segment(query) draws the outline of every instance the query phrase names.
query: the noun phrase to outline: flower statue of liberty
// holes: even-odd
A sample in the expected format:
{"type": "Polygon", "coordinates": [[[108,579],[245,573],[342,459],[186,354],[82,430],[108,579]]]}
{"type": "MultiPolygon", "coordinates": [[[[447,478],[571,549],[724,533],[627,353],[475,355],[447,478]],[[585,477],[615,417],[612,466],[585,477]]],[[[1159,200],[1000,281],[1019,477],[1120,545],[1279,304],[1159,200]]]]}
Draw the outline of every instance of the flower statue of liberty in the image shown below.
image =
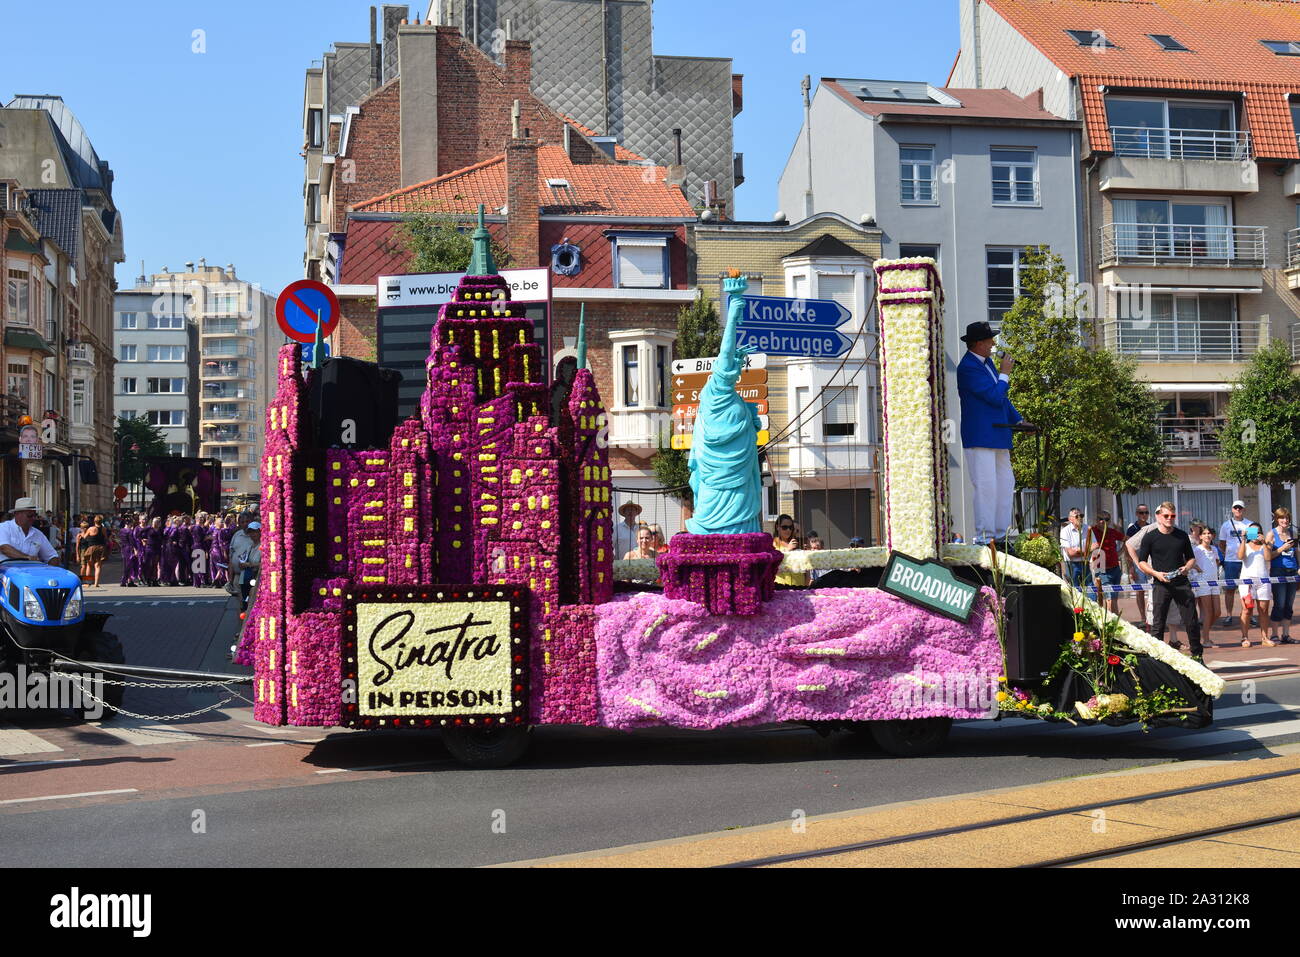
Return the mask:
{"type": "Polygon", "coordinates": [[[736,390],[736,383],[744,369],[749,350],[737,347],[738,328],[744,305],[743,297],[748,281],[734,269],[722,288],[731,296],[718,359],[700,396],[689,461],[690,485],[694,500],[694,515],[686,523],[687,531],[694,534],[737,534],[761,532],[760,517],[762,487],[757,442],[760,420],[754,405],[744,402],[736,390]]]}

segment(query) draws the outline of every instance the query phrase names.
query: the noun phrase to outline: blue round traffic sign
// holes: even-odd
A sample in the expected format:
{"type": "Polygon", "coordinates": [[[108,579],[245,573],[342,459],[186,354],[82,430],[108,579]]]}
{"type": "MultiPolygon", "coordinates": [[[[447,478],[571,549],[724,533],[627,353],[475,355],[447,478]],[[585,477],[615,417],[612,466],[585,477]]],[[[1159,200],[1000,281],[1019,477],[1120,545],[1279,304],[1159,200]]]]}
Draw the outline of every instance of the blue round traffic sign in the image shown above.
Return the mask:
{"type": "Polygon", "coordinates": [[[315,341],[318,325],[322,326],[321,337],[330,336],[340,320],[340,309],[337,297],[329,285],[313,280],[299,280],[283,290],[276,302],[276,315],[279,326],[289,339],[303,343],[311,343],[315,341]]]}

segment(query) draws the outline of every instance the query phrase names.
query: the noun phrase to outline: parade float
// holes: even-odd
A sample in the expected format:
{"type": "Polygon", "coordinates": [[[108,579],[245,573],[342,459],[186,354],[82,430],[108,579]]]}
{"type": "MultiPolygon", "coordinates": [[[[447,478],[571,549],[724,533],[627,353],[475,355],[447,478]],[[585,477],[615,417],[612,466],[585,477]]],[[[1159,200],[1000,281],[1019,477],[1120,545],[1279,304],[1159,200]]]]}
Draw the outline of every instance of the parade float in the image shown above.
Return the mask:
{"type": "Polygon", "coordinates": [[[366,729],[437,729],[453,756],[472,764],[499,766],[519,758],[535,725],[711,729],[789,722],[868,733],[893,754],[924,754],[942,745],[952,721],[1009,715],[1059,721],[1205,725],[1223,682],[1203,666],[1106,612],[1051,572],[993,548],[948,545],[948,467],[940,428],[943,394],[942,291],[932,259],[876,263],[885,425],[886,547],[782,554],[760,528],[756,417],[733,389],[745,357],[735,346],[744,278],[724,282],[731,299],[722,349],[702,398],[690,460],[695,514],[656,562],[616,562],[604,406],[581,350],[577,373],[550,385],[528,320],[495,270],[481,224],[470,269],[432,328],[420,414],[398,424],[380,448],[345,448],[318,432],[307,398],[320,369],[304,368],[298,344],[280,350],[277,392],[269,404],[262,475],[263,564],[236,660],[255,668],[255,718],[268,724],[366,729]],[[851,568],[853,587],[778,588],[773,581],[783,562],[788,570],[851,568]],[[659,581],[659,587],[626,590],[629,581],[659,581]]]}

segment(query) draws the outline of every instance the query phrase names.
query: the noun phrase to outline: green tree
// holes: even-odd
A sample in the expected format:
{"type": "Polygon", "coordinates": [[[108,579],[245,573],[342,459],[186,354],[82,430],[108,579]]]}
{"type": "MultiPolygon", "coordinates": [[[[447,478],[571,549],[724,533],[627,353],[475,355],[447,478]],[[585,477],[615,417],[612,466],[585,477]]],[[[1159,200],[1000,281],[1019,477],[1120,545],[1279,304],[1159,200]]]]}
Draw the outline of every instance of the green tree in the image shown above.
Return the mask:
{"type": "Polygon", "coordinates": [[[119,481],[132,484],[142,482],[145,458],[169,455],[165,434],[158,427],[151,424],[144,418],[124,418],[118,417],[114,431],[115,459],[120,465],[119,481]],[[132,448],[133,444],[139,447],[138,451],[132,448]]]}
{"type": "MultiPolygon", "coordinates": [[[[673,354],[680,359],[716,357],[720,348],[723,328],[717,307],[701,290],[692,304],[679,310],[677,336],[673,354]]],[[[693,504],[689,483],[688,452],[664,447],[661,439],[659,450],[652,459],[652,465],[661,487],[674,490],[670,494],[689,507],[693,504]]]]}
{"type": "Polygon", "coordinates": [[[1136,362],[1131,357],[1121,357],[1103,350],[1100,354],[1111,364],[1113,370],[1109,375],[1116,415],[1101,484],[1117,495],[1132,494],[1151,487],[1165,484],[1173,480],[1169,467],[1169,458],[1158,422],[1161,404],[1148,385],[1136,376],[1136,362]]]}
{"type": "Polygon", "coordinates": [[[1291,370],[1291,354],[1286,342],[1276,339],[1258,352],[1236,382],[1236,388],[1231,392],[1226,423],[1221,433],[1223,464],[1221,474],[1225,481],[1245,486],[1261,483],[1275,485],[1300,480],[1300,446],[1295,439],[1300,433],[1300,379],[1291,370]]]}
{"type": "MultiPolygon", "coordinates": [[[[1129,490],[1156,484],[1166,473],[1166,463],[1155,420],[1156,405],[1146,386],[1135,376],[1134,365],[1104,350],[1090,348],[1084,334],[1092,330],[1082,299],[1060,256],[1041,246],[1027,250],[1021,273],[1021,293],[1003,320],[1001,334],[1015,363],[1009,396],[1022,416],[1041,428],[1042,486],[1046,492],[1039,511],[1059,512],[1059,494],[1066,487],[1095,487],[1129,490]]],[[[1021,438],[1013,451],[1013,465],[1019,485],[1033,487],[1038,479],[1035,439],[1021,438]]]]}
{"type": "MultiPolygon", "coordinates": [[[[430,207],[416,211],[406,218],[397,232],[397,240],[412,257],[406,269],[411,273],[429,273],[462,272],[467,269],[472,253],[471,229],[468,223],[462,223],[457,217],[430,207]]],[[[493,257],[499,269],[505,269],[512,263],[508,251],[493,239],[491,244],[493,257]]]]}

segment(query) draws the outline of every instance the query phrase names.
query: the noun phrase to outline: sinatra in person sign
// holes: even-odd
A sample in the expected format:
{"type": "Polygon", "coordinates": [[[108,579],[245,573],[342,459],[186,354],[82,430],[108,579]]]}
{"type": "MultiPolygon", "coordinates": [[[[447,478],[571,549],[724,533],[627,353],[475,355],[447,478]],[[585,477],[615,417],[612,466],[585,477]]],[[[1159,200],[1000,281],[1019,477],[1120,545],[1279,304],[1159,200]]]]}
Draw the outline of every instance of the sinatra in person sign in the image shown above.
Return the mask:
{"type": "Polygon", "coordinates": [[[479,586],[426,586],[357,594],[349,608],[344,677],[355,681],[355,726],[369,727],[391,721],[394,725],[445,724],[448,718],[492,724],[519,723],[525,714],[526,695],[523,609],[528,597],[522,588],[483,588],[479,586]]]}

